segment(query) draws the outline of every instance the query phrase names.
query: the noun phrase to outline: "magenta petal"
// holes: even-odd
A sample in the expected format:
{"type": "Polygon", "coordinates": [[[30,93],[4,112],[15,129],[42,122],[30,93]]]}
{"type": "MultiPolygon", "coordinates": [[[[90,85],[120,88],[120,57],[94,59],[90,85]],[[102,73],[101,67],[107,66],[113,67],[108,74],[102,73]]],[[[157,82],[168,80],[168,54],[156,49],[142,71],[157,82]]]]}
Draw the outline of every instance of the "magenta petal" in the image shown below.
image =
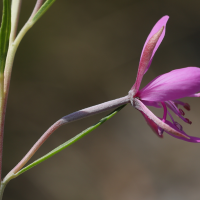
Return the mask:
{"type": "Polygon", "coordinates": [[[165,34],[165,30],[166,24],[169,18],[169,16],[164,16],[157,22],[151,31],[145,43],[142,51],[140,60],[138,70],[136,81],[130,91],[130,95],[134,96],[138,91],[142,80],[143,76],[146,72],[150,66],[154,55],[156,51],[163,39],[165,34]]]}
{"type": "Polygon", "coordinates": [[[153,114],[139,99],[135,98],[134,97],[133,105],[136,109],[144,113],[149,119],[150,120],[151,120],[159,127],[165,131],[170,133],[174,135],[175,136],[181,137],[189,139],[189,137],[188,137],[180,132],[180,131],[173,128],[167,124],[165,123],[153,114]]]}
{"type": "Polygon", "coordinates": [[[145,71],[146,74],[146,72],[150,66],[154,55],[156,51],[161,43],[165,35],[166,24],[169,18],[169,16],[165,15],[167,16],[162,17],[154,26],[149,35],[150,36],[148,36],[143,48],[140,59],[140,61],[143,55],[144,50],[148,42],[152,36],[156,33],[163,27],[164,27],[164,29],[160,37],[159,36],[159,40],[158,40],[156,45],[154,49],[150,60],[148,66],[145,71]]]}
{"type": "Polygon", "coordinates": [[[140,61],[137,74],[136,81],[132,88],[131,87],[131,92],[133,96],[138,92],[143,76],[148,66],[151,61],[152,54],[159,39],[164,29],[164,27],[160,27],[162,28],[150,38],[147,43],[145,47],[144,51],[140,60],[140,61]]]}
{"type": "Polygon", "coordinates": [[[199,143],[200,142],[200,138],[187,135],[183,130],[177,129],[179,128],[170,122],[171,121],[166,120],[166,124],[167,124],[174,129],[180,132],[189,138],[185,138],[177,136],[176,136],[172,134],[167,131],[166,132],[170,135],[178,139],[180,139],[188,142],[199,143]]]}
{"type": "Polygon", "coordinates": [[[147,101],[162,102],[170,100],[173,100],[189,96],[200,91],[200,68],[196,67],[186,67],[188,68],[177,69],[165,74],[159,76],[152,81],[146,86],[141,90],[138,92],[137,96],[142,100],[147,101]]]}

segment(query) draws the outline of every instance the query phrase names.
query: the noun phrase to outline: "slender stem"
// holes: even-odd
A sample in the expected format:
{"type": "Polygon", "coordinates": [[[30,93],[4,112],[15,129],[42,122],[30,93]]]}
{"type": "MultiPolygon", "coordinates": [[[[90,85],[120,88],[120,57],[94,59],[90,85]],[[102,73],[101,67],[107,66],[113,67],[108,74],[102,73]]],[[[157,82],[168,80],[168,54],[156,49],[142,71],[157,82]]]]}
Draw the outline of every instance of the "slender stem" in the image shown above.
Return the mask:
{"type": "Polygon", "coordinates": [[[34,9],[31,16],[27,22],[24,26],[19,33],[15,39],[15,37],[17,29],[18,19],[19,19],[20,7],[22,0],[13,0],[12,2],[11,21],[11,32],[9,46],[5,67],[4,74],[4,102],[3,109],[4,117],[3,117],[5,120],[5,117],[7,102],[9,90],[12,68],[16,52],[19,45],[22,39],[29,29],[33,26],[36,21],[33,21],[32,19],[35,15],[41,6],[43,1],[44,0],[39,0],[37,1],[34,9]]]}
{"type": "Polygon", "coordinates": [[[11,26],[10,41],[8,42],[12,43],[14,40],[16,36],[17,29],[19,18],[21,6],[22,0],[14,0],[13,2],[12,0],[11,15],[11,26]]]}
{"type": "MultiPolygon", "coordinates": [[[[4,76],[2,73],[0,76],[0,179],[1,181],[2,163],[3,143],[4,128],[5,116],[5,108],[6,106],[7,98],[5,94],[4,87],[5,83],[4,76]]],[[[11,14],[11,30],[10,41],[14,40],[17,28],[18,19],[20,10],[21,0],[15,0],[12,5],[11,14]]],[[[8,52],[6,60],[5,69],[9,59],[9,49],[8,52]]],[[[10,45],[10,42],[9,43],[10,45]]]]}
{"type": "Polygon", "coordinates": [[[6,184],[3,184],[1,181],[0,190],[0,200],[2,200],[5,187],[6,187],[6,184]]]}
{"type": "Polygon", "coordinates": [[[83,118],[87,117],[103,112],[107,111],[111,109],[114,109],[122,105],[126,104],[130,101],[128,96],[127,96],[113,100],[100,104],[86,108],[76,112],[70,114],[65,116],[59,120],[63,121],[62,122],[62,125],[78,120],[83,118]]]}
{"type": "Polygon", "coordinates": [[[87,117],[106,111],[112,109],[116,108],[129,102],[129,97],[127,96],[121,98],[110,101],[97,105],[87,108],[81,110],[70,114],[60,119],[51,126],[39,139],[33,146],[25,156],[11,171],[14,174],[18,172],[30,159],[41,146],[49,137],[51,134],[61,126],[68,123],[87,117]]]}
{"type": "Polygon", "coordinates": [[[43,0],[37,0],[36,4],[32,13],[29,19],[29,21],[32,20],[32,19],[35,15],[42,5],[43,4],[43,0]]]}
{"type": "Polygon", "coordinates": [[[11,78],[12,68],[15,56],[17,49],[23,37],[26,33],[32,26],[32,23],[29,23],[27,22],[20,32],[17,37],[14,41],[15,42],[11,42],[9,46],[8,53],[7,57],[6,62],[4,73],[5,81],[4,79],[5,84],[4,85],[5,101],[7,101],[8,94],[9,90],[10,80],[11,78]]]}
{"type": "Polygon", "coordinates": [[[4,101],[3,109],[4,111],[4,118],[5,120],[5,116],[7,101],[8,95],[10,82],[12,69],[14,59],[17,48],[18,48],[19,43],[18,41],[18,45],[13,45],[14,40],[15,40],[17,29],[20,12],[22,0],[14,0],[13,2],[12,0],[11,15],[11,30],[9,43],[9,47],[7,55],[5,67],[4,74],[4,96],[5,94],[4,101]]]}
{"type": "Polygon", "coordinates": [[[16,177],[17,176],[11,173],[10,173],[4,178],[5,179],[1,181],[0,188],[0,200],[2,200],[3,196],[4,190],[8,182],[12,179],[16,177]]]}
{"type": "MultiPolygon", "coordinates": [[[[16,52],[19,45],[22,39],[27,32],[33,25],[34,23],[31,21],[26,23],[15,39],[15,37],[17,26],[15,23],[19,22],[18,21],[19,14],[20,10],[21,0],[14,0],[12,6],[12,10],[11,15],[12,13],[11,20],[13,20],[11,23],[11,34],[7,56],[4,73],[4,95],[3,114],[3,123],[4,125],[6,109],[9,91],[10,82],[11,78],[12,68],[16,52]]],[[[0,154],[1,156],[1,152],[0,151],[0,154]]]]}
{"type": "Polygon", "coordinates": [[[0,180],[1,182],[2,166],[2,157],[3,147],[3,143],[4,127],[4,117],[3,112],[4,96],[4,78],[3,74],[0,74],[0,180]]]}
{"type": "MultiPolygon", "coordinates": [[[[5,84],[4,85],[5,101],[7,101],[9,89],[10,82],[12,70],[13,63],[16,52],[19,45],[22,39],[27,32],[34,24],[34,22],[30,20],[24,25],[24,26],[21,30],[18,35],[14,41],[13,40],[16,30],[16,26],[11,26],[11,32],[13,36],[11,38],[8,51],[4,73],[5,81],[4,79],[5,84]],[[13,27],[14,30],[12,30],[13,27]]],[[[14,11],[13,13],[15,14],[14,11]]],[[[18,16],[17,14],[16,16],[18,16]]]]}
{"type": "Polygon", "coordinates": [[[163,117],[162,121],[165,122],[166,122],[167,114],[167,108],[164,102],[161,102],[162,105],[164,110],[163,117]]]}
{"type": "MultiPolygon", "coordinates": [[[[12,12],[11,25],[11,34],[8,52],[4,73],[5,81],[4,79],[5,84],[4,85],[5,101],[6,102],[7,102],[8,95],[10,82],[12,70],[13,63],[16,52],[19,45],[22,39],[29,29],[36,23],[31,20],[37,12],[40,7],[41,7],[43,0],[38,0],[33,11],[31,16],[27,22],[21,30],[16,38],[15,37],[17,28],[17,24],[19,16],[20,7],[21,3],[21,0],[15,0],[12,5],[12,12]]],[[[6,107],[6,103],[5,102],[5,104],[4,107],[6,107]]]]}
{"type": "Polygon", "coordinates": [[[0,200],[2,200],[5,187],[6,187],[6,186],[5,182],[4,184],[2,180],[0,187],[0,200]]]}
{"type": "MultiPolygon", "coordinates": [[[[1,181],[2,162],[3,144],[3,135],[4,131],[5,117],[7,102],[9,90],[12,68],[16,52],[20,42],[29,29],[33,26],[36,21],[37,20],[33,21],[32,19],[37,13],[41,6],[43,2],[43,0],[37,0],[36,4],[31,16],[28,21],[21,30],[16,38],[17,29],[20,11],[22,0],[12,0],[11,13],[11,29],[9,41],[9,45],[6,60],[4,72],[4,74],[0,75],[0,182],[0,200],[2,199],[4,189],[6,185],[9,181],[10,180],[15,177],[15,176],[12,172],[8,174],[4,180],[5,181],[1,181]]],[[[43,12],[44,13],[50,6],[54,1],[52,0],[47,0],[47,3],[50,2],[45,8],[43,12]]]]}

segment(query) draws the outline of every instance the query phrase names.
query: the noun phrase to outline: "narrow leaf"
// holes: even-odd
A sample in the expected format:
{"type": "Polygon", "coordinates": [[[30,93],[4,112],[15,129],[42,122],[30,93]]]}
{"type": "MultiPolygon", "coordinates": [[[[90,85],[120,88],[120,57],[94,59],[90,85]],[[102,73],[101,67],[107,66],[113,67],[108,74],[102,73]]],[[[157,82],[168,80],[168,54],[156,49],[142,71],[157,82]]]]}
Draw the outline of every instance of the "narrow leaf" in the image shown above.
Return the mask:
{"type": "Polygon", "coordinates": [[[4,74],[3,73],[5,67],[5,63],[8,49],[9,41],[11,26],[11,11],[10,0],[3,0],[3,10],[2,21],[0,31],[0,73],[4,74]]]}
{"type": "Polygon", "coordinates": [[[119,112],[125,105],[123,105],[119,107],[111,113],[105,117],[100,120],[99,122],[83,131],[71,139],[59,146],[47,154],[25,167],[15,174],[17,176],[25,172],[35,166],[51,157],[56,154],[63,150],[67,147],[71,145],[80,139],[85,136],[89,133],[97,128],[109,119],[119,112]]]}
{"type": "Polygon", "coordinates": [[[32,20],[34,24],[45,12],[46,12],[55,1],[56,0],[47,0],[40,8],[33,18],[32,20]]]}

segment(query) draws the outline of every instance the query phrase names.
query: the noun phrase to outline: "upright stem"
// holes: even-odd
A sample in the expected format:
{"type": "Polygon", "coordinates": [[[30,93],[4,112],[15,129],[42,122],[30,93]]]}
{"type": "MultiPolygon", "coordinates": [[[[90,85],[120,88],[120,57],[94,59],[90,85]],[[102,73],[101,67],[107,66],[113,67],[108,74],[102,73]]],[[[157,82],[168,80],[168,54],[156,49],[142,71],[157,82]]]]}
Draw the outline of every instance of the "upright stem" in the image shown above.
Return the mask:
{"type": "Polygon", "coordinates": [[[12,4],[11,19],[11,32],[9,44],[9,47],[6,61],[4,73],[4,88],[5,102],[3,107],[4,109],[4,113],[5,115],[7,101],[9,90],[11,76],[14,59],[17,49],[22,39],[27,32],[34,24],[35,23],[31,20],[41,6],[43,1],[44,0],[39,0],[37,1],[34,9],[30,18],[24,26],[19,33],[15,39],[16,34],[18,21],[20,9],[20,7],[22,0],[13,0],[12,4]]]}
{"type": "MultiPolygon", "coordinates": [[[[9,45],[6,60],[4,72],[4,74],[0,74],[0,200],[2,199],[4,189],[6,185],[9,181],[11,179],[15,176],[14,175],[10,176],[11,174],[7,175],[5,180],[1,181],[2,164],[3,142],[3,137],[4,129],[5,117],[7,102],[9,90],[11,76],[13,63],[17,48],[18,48],[19,44],[26,33],[34,24],[37,20],[33,20],[33,18],[37,13],[42,5],[42,4],[44,0],[37,0],[35,7],[29,19],[17,36],[17,39],[16,36],[18,23],[20,11],[22,0],[12,0],[11,13],[11,30],[10,34],[9,45]]],[[[42,15],[52,4],[55,0],[49,0],[45,2],[47,3],[47,4],[42,13],[38,14],[38,20],[42,15]]]]}
{"type": "Polygon", "coordinates": [[[1,181],[0,190],[0,200],[2,200],[3,196],[4,190],[7,184],[11,179],[15,178],[15,176],[8,176],[10,177],[6,177],[8,178],[1,181]]]}
{"type": "Polygon", "coordinates": [[[0,74],[0,182],[1,180],[2,164],[2,157],[3,147],[3,143],[4,127],[4,116],[3,114],[4,110],[3,112],[4,96],[4,78],[3,74],[0,74]]]}
{"type": "MultiPolygon", "coordinates": [[[[5,115],[7,98],[8,92],[5,92],[5,88],[4,88],[6,79],[4,79],[5,75],[4,73],[4,75],[0,75],[0,179],[1,181],[2,163],[3,145],[4,126],[5,120],[5,115]]],[[[12,69],[13,58],[12,60],[12,56],[13,55],[9,54],[10,50],[10,45],[12,40],[14,40],[16,33],[19,15],[20,10],[21,0],[16,0],[12,2],[11,17],[11,31],[10,36],[9,47],[6,60],[5,67],[5,71],[10,65],[12,69]]],[[[6,83],[7,87],[9,87],[9,84],[7,84],[6,83]]]]}
{"type": "Polygon", "coordinates": [[[14,40],[16,36],[18,24],[20,12],[22,0],[14,0],[13,2],[12,0],[11,15],[11,26],[10,41],[8,42],[12,43],[14,40]]]}
{"type": "Polygon", "coordinates": [[[5,185],[2,181],[0,187],[0,200],[2,200],[5,187],[6,187],[6,183],[5,185]]]}
{"type": "MultiPolygon", "coordinates": [[[[6,111],[8,97],[9,91],[10,82],[11,78],[12,68],[16,52],[19,45],[22,39],[28,30],[32,27],[34,23],[32,21],[28,21],[21,30],[16,39],[15,37],[17,29],[17,25],[19,16],[21,1],[22,0],[14,0],[12,5],[11,18],[11,33],[10,38],[8,51],[7,56],[4,73],[4,97],[2,109],[2,116],[1,127],[0,127],[3,134],[3,132],[5,119],[5,115],[6,111]]],[[[3,136],[1,136],[0,139],[0,160],[2,157],[2,150],[3,136]]],[[[0,163],[1,165],[1,160],[0,163]]]]}

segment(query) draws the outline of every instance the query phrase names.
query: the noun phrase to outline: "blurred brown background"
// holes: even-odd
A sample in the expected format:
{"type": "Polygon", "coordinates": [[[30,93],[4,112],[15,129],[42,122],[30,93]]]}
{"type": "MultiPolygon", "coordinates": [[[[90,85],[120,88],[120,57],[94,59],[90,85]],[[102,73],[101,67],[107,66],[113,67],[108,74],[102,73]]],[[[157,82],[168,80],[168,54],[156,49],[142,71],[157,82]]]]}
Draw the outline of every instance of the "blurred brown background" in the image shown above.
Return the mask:
{"type": "MultiPolygon", "coordinates": [[[[170,16],[165,37],[155,56],[150,69],[143,79],[142,87],[157,76],[174,69],[190,66],[200,66],[200,1],[196,0],[187,1],[183,0],[84,0],[57,0],[47,13],[37,22],[24,38],[17,52],[13,70],[7,112],[4,142],[3,175],[9,172],[18,162],[48,127],[59,118],[74,111],[120,97],[125,96],[135,81],[138,64],[143,45],[153,25],[164,15],[170,16]]],[[[163,139],[158,138],[147,125],[140,113],[129,105],[125,109],[92,133],[55,156],[13,180],[7,186],[4,196],[4,200],[31,200],[35,199],[42,200],[136,200],[200,200],[200,144],[193,144],[178,140],[166,134],[163,139]]],[[[107,113],[103,113],[62,127],[54,133],[32,159],[33,161],[69,139],[96,122],[107,113]]],[[[192,125],[181,123],[188,134],[200,136],[200,99],[190,98],[184,100],[191,104],[191,111],[186,113],[186,117],[193,121],[192,125]]],[[[23,1],[22,6],[19,27],[20,29],[28,18],[35,4],[35,0],[23,1]]],[[[163,113],[153,109],[160,117],[163,113]]]]}

